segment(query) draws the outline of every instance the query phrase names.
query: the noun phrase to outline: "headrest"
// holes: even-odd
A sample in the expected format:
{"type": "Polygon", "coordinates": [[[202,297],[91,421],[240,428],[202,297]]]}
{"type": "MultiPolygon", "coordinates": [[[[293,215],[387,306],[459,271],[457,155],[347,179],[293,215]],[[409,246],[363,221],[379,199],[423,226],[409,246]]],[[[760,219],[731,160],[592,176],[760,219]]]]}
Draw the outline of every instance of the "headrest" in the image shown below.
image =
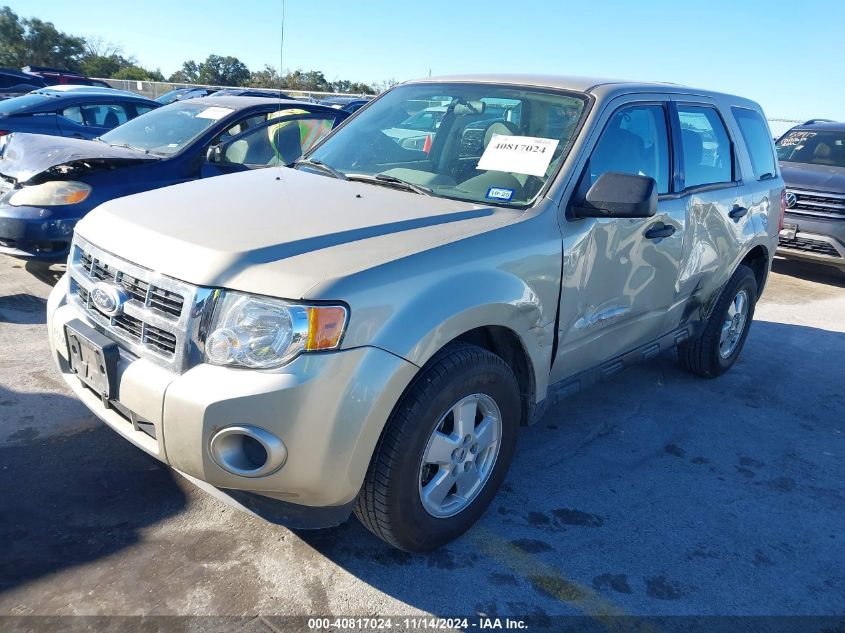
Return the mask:
{"type": "Polygon", "coordinates": [[[831,147],[826,143],[821,142],[817,145],[814,151],[814,158],[820,158],[827,159],[831,157],[832,153],[831,147]]]}

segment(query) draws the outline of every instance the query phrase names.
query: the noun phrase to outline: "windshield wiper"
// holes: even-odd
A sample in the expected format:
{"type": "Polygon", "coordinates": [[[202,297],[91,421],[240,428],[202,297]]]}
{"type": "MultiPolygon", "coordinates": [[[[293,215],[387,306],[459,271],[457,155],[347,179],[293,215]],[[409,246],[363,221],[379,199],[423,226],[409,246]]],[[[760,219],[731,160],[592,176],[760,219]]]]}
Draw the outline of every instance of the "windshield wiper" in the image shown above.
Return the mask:
{"type": "Polygon", "coordinates": [[[317,159],[309,158],[300,158],[293,162],[291,166],[293,169],[300,165],[304,165],[315,168],[319,171],[321,171],[338,179],[345,180],[349,180],[349,178],[343,173],[317,159]]]}
{"type": "Polygon", "coordinates": [[[370,174],[347,174],[347,179],[393,187],[399,188],[419,194],[429,196],[433,195],[432,189],[419,185],[410,182],[390,175],[384,174],[368,175],[370,174]]]}
{"type": "MultiPolygon", "coordinates": [[[[126,143],[121,144],[106,143],[113,147],[117,147],[126,148],[131,150],[143,152],[149,155],[150,151],[149,150],[137,147],[131,145],[126,143]]],[[[101,138],[97,140],[102,140],[101,138]]]]}

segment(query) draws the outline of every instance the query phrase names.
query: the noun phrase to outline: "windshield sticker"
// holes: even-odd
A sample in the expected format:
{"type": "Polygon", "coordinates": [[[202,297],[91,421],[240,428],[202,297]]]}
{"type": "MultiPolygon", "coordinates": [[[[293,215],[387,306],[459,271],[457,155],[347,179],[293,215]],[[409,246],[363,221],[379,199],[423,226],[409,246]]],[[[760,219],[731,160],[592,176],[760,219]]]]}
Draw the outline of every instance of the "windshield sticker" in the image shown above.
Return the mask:
{"type": "Polygon", "coordinates": [[[504,188],[496,187],[490,187],[487,191],[485,198],[489,199],[493,199],[497,200],[510,201],[515,193],[513,189],[504,188]]]}
{"type": "Polygon", "coordinates": [[[805,141],[817,135],[817,133],[813,132],[798,131],[796,132],[792,132],[780,141],[779,146],[783,147],[801,144],[805,141]]]}
{"type": "Polygon", "coordinates": [[[559,143],[559,139],[538,138],[534,137],[501,135],[494,134],[477,165],[478,169],[508,172],[531,175],[540,177],[544,176],[559,143]]]}
{"type": "Polygon", "coordinates": [[[219,120],[231,113],[234,111],[229,108],[212,106],[214,107],[209,107],[196,115],[196,118],[201,118],[215,120],[219,120]]]}

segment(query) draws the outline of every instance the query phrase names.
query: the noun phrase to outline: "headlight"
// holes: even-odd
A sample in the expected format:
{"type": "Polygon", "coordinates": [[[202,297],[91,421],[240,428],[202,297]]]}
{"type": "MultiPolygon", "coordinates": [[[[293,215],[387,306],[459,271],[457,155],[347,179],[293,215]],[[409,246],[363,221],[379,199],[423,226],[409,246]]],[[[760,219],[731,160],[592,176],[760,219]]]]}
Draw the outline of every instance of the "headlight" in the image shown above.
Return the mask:
{"type": "Polygon", "coordinates": [[[226,291],[218,301],[205,345],[205,359],[209,364],[262,369],[276,368],[290,361],[301,353],[337,349],[345,329],[348,309],[339,305],[314,305],[296,304],[276,299],[226,291]]]}
{"type": "Polygon", "coordinates": [[[38,185],[26,186],[14,193],[9,200],[9,204],[16,206],[54,206],[75,204],[81,202],[87,198],[91,191],[91,187],[85,183],[70,181],[50,181],[38,185]]]}

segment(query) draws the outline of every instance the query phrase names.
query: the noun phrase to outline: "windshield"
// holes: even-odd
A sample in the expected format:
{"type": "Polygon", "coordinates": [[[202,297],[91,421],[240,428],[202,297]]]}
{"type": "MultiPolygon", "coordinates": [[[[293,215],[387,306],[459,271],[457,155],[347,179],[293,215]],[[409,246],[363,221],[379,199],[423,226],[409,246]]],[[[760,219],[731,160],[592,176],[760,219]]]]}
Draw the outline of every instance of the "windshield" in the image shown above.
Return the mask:
{"type": "Polygon", "coordinates": [[[112,145],[123,145],[161,155],[171,155],[176,153],[211,127],[219,120],[231,114],[233,109],[186,101],[178,101],[172,104],[151,111],[116,128],[101,136],[100,140],[112,145]]]}
{"type": "Polygon", "coordinates": [[[433,195],[485,203],[524,205],[533,201],[564,158],[587,101],[583,94],[491,84],[423,83],[396,87],[353,118],[309,156],[352,178],[356,176],[379,177],[381,184],[397,179],[430,189],[433,195]]]}
{"type": "Polygon", "coordinates": [[[838,167],[845,168],[845,131],[823,131],[795,130],[788,133],[777,142],[776,150],[780,161],[838,167]]]}
{"type": "Polygon", "coordinates": [[[0,102],[0,114],[14,114],[30,107],[40,105],[49,99],[55,97],[55,93],[46,95],[41,93],[33,93],[8,99],[0,102]]]}

